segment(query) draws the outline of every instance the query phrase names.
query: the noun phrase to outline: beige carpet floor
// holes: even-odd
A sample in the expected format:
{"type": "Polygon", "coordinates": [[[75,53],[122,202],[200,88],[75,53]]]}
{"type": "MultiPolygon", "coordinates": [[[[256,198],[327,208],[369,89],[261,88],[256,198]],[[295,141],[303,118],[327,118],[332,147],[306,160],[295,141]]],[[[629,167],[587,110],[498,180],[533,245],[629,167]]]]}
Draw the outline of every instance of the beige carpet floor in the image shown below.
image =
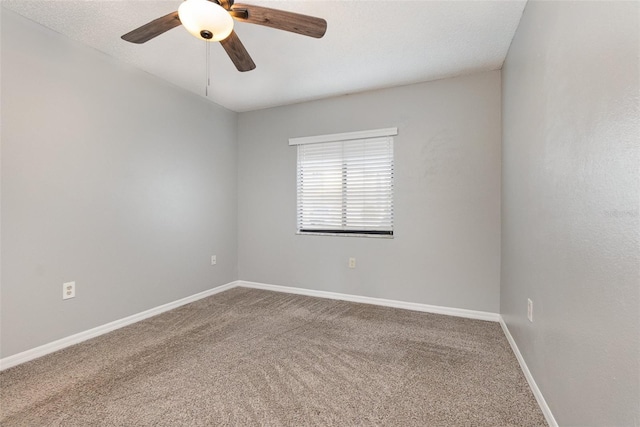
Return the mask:
{"type": "Polygon", "coordinates": [[[542,426],[546,423],[498,323],[251,289],[235,288],[5,371],[0,374],[0,426],[194,426],[241,425],[287,426],[319,425],[458,426],[542,426]]]}

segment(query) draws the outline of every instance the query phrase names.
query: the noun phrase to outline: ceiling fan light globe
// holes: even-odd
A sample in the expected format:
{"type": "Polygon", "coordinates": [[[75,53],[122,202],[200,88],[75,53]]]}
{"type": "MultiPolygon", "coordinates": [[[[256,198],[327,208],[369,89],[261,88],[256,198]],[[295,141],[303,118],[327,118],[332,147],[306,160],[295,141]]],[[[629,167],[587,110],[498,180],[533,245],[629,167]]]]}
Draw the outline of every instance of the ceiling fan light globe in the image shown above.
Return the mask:
{"type": "Polygon", "coordinates": [[[178,14],[181,22],[185,29],[194,36],[202,40],[211,41],[219,41],[228,37],[233,29],[233,20],[230,14],[223,8],[219,5],[209,0],[186,0],[178,7],[178,14]],[[210,38],[204,38],[201,34],[212,35],[210,38]]]}

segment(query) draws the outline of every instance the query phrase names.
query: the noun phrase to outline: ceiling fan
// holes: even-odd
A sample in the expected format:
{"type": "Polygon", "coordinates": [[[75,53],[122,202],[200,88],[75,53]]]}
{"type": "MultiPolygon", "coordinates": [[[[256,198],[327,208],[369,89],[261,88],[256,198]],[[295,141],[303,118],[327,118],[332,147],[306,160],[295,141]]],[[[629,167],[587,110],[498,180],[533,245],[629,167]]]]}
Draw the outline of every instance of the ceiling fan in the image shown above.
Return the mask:
{"type": "Polygon", "coordinates": [[[249,71],[255,68],[255,64],[233,29],[233,20],[266,26],[316,38],[321,38],[326,32],[327,23],[324,19],[281,10],[244,4],[234,4],[234,0],[185,0],[176,11],[154,20],[122,36],[123,40],[139,44],[144,43],[159,35],[181,24],[194,36],[206,41],[219,41],[234,64],[239,71],[249,71]]]}

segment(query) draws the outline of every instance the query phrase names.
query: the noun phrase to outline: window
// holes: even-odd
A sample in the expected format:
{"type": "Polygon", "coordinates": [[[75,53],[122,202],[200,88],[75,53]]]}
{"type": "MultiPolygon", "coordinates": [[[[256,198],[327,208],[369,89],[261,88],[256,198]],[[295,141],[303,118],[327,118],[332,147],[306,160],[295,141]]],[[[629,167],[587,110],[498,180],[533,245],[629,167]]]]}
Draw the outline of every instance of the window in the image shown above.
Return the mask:
{"type": "Polygon", "coordinates": [[[393,135],[397,134],[396,128],[378,130],[290,139],[290,145],[297,145],[297,231],[301,234],[326,234],[381,236],[393,237],[393,135]]]}

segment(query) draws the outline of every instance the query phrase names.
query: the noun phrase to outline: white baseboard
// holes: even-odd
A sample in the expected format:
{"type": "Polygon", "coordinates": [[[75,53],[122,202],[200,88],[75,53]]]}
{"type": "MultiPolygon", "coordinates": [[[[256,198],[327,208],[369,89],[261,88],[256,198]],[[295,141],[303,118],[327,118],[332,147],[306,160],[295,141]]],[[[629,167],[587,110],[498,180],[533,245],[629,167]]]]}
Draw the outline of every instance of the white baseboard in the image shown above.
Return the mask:
{"type": "Polygon", "coordinates": [[[339,293],[276,285],[274,285],[238,280],[236,286],[259,289],[317,297],[383,306],[391,307],[410,310],[424,312],[481,320],[498,322],[501,316],[497,313],[471,310],[407,302],[339,293]]]}
{"type": "Polygon", "coordinates": [[[558,427],[558,424],[555,419],[540,390],[537,385],[518,347],[501,315],[499,321],[505,335],[518,361],[528,383],[544,415],[549,427],[558,427]]]}
{"type": "Polygon", "coordinates": [[[432,313],[496,322],[500,320],[499,314],[495,313],[423,304],[346,294],[275,285],[245,281],[236,281],[221,286],[132,315],[43,345],[17,354],[0,359],[0,371],[10,368],[112,331],[198,300],[239,286],[267,290],[361,303],[432,313]]]}
{"type": "Polygon", "coordinates": [[[11,356],[0,359],[0,371],[7,369],[65,348],[81,342],[129,325],[198,300],[218,293],[236,287],[238,282],[233,282],[180,299],[142,312],[84,331],[40,346],[11,356]]]}

